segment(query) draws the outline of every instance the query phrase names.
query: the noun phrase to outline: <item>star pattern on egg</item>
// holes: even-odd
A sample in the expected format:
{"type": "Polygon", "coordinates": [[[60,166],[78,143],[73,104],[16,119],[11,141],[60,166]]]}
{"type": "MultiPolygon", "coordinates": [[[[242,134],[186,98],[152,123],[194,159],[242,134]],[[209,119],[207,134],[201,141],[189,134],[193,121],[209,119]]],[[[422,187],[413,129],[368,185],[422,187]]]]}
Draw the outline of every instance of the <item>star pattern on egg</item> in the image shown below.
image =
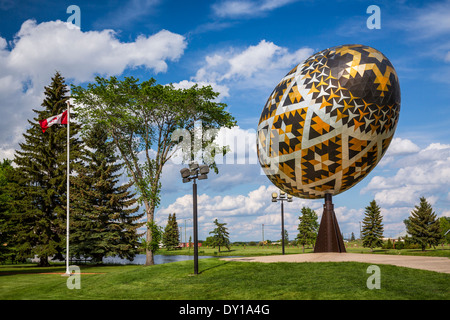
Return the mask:
{"type": "Polygon", "coordinates": [[[382,53],[371,47],[360,45],[343,45],[318,52],[291,70],[278,84],[269,97],[262,111],[258,126],[257,143],[258,158],[265,173],[276,186],[292,195],[303,198],[322,198],[327,193],[338,194],[350,188],[362,179],[374,168],[386,151],[393,136],[399,118],[400,106],[400,88],[398,78],[394,68],[390,62],[382,53]]]}

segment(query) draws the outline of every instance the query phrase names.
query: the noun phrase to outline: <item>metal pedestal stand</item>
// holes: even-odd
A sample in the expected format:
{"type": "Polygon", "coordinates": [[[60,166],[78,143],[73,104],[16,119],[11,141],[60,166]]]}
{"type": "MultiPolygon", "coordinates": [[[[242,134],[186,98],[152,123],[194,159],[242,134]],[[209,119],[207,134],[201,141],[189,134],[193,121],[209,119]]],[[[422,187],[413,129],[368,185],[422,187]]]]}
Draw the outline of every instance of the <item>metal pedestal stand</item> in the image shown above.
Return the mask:
{"type": "Polygon", "coordinates": [[[325,252],[337,252],[342,253],[346,251],[341,233],[338,224],[334,211],[334,206],[332,202],[332,194],[325,194],[325,201],[323,213],[321,220],[320,226],[314,249],[314,253],[325,252]]]}

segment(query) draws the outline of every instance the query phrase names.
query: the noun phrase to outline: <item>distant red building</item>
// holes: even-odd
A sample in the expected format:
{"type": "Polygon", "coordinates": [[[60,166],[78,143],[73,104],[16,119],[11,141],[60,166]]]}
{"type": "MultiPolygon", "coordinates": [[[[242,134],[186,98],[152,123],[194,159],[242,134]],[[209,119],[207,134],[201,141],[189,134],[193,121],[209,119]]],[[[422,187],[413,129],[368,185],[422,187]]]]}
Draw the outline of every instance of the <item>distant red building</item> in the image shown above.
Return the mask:
{"type": "MultiPolygon", "coordinates": [[[[192,248],[194,245],[193,243],[181,243],[180,242],[179,247],[189,247],[191,245],[192,248]]],[[[202,245],[203,244],[199,242],[198,245],[198,247],[201,247],[202,245]]]]}

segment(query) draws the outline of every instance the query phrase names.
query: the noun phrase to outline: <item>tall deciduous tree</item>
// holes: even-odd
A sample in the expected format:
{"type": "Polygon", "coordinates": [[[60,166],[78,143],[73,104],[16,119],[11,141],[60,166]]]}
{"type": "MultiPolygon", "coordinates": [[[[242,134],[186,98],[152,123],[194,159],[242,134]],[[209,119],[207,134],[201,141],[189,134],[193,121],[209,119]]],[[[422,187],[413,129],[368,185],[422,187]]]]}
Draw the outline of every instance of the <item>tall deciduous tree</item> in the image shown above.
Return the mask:
{"type": "Polygon", "coordinates": [[[130,189],[134,181],[123,184],[119,181],[123,166],[115,153],[115,145],[108,138],[105,130],[98,125],[85,132],[83,139],[85,145],[83,161],[76,164],[77,176],[72,177],[74,189],[71,193],[71,213],[73,230],[70,235],[71,252],[76,256],[92,257],[94,261],[101,262],[104,256],[116,256],[132,260],[138,251],[140,234],[136,230],[144,224],[137,222],[145,213],[136,214],[140,207],[136,205],[137,201],[130,189]]]}
{"type": "MultiPolygon", "coordinates": [[[[67,125],[53,125],[43,133],[38,121],[62,113],[67,107],[68,91],[63,77],[57,72],[53,78],[51,84],[45,88],[45,98],[42,104],[42,109],[32,110],[37,114],[33,121],[28,120],[30,127],[23,135],[25,141],[19,144],[21,150],[16,150],[14,161],[16,166],[13,191],[14,197],[12,201],[13,215],[16,227],[17,248],[22,257],[37,255],[40,259],[39,266],[48,266],[48,257],[52,255],[61,255],[65,246],[66,220],[66,183],[67,125]]],[[[79,140],[75,136],[79,130],[79,125],[71,121],[70,130],[70,162],[79,157],[81,145],[79,140]]],[[[71,114],[71,120],[76,118],[75,114],[71,114]]]]}
{"type": "MultiPolygon", "coordinates": [[[[79,87],[73,87],[73,94],[75,101],[84,106],[75,109],[79,112],[83,123],[87,125],[100,124],[105,128],[121,155],[129,174],[139,193],[139,200],[144,205],[147,217],[147,222],[151,224],[154,220],[155,208],[160,204],[161,176],[163,167],[176,151],[181,139],[179,135],[172,136],[177,129],[184,129],[188,131],[194,128],[196,121],[201,121],[203,132],[215,132],[207,129],[217,129],[223,127],[230,127],[235,125],[234,119],[225,109],[226,105],[215,101],[218,95],[211,87],[200,87],[194,86],[187,89],[176,89],[171,85],[157,85],[154,79],[139,83],[138,79],[131,77],[120,80],[114,77],[107,79],[97,77],[95,83],[88,84],[87,88],[79,87]]],[[[154,264],[154,251],[150,248],[146,248],[146,265],[154,264]]],[[[152,243],[152,230],[147,227],[146,244],[152,243]]],[[[216,138],[211,133],[207,139],[202,139],[202,144],[216,138]]],[[[189,153],[185,155],[190,161],[193,155],[189,153]]]]}
{"type": "Polygon", "coordinates": [[[441,239],[442,235],[440,229],[439,221],[436,217],[436,215],[433,211],[431,204],[428,203],[425,197],[420,197],[420,204],[415,206],[415,209],[411,213],[410,217],[406,220],[406,224],[407,232],[412,237],[412,241],[420,245],[423,252],[427,245],[437,245],[441,239]]]}
{"type": "Polygon", "coordinates": [[[381,210],[374,199],[365,209],[365,216],[363,220],[362,233],[363,247],[369,247],[373,252],[373,248],[376,247],[382,246],[382,241],[384,228],[382,222],[383,218],[381,214],[381,210]]]}
{"type": "Polygon", "coordinates": [[[313,210],[308,207],[303,207],[301,210],[302,215],[298,217],[300,221],[298,227],[299,232],[296,239],[300,245],[301,243],[304,252],[305,245],[310,244],[314,245],[317,235],[319,224],[317,215],[314,210],[313,210]]]}
{"type": "Polygon", "coordinates": [[[210,234],[213,234],[212,243],[213,246],[218,246],[219,253],[220,251],[220,247],[223,246],[227,247],[228,251],[230,249],[230,245],[229,234],[227,229],[225,226],[228,224],[224,223],[219,223],[217,219],[215,219],[213,223],[217,226],[216,227],[212,232],[211,230],[210,234]]]}

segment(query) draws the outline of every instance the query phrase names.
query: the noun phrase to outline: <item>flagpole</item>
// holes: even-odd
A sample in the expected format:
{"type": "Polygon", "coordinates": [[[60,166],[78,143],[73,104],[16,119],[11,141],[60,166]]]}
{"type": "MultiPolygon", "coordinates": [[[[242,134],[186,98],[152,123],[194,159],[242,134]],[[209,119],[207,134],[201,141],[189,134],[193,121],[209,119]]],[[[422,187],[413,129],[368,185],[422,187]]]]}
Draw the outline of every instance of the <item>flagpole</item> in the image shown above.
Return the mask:
{"type": "Polygon", "coordinates": [[[70,276],[69,263],[69,208],[70,198],[69,191],[70,163],[70,151],[69,149],[70,145],[69,141],[70,135],[70,103],[67,99],[66,104],[67,102],[67,166],[67,198],[66,209],[67,213],[66,224],[66,274],[70,276]]]}

